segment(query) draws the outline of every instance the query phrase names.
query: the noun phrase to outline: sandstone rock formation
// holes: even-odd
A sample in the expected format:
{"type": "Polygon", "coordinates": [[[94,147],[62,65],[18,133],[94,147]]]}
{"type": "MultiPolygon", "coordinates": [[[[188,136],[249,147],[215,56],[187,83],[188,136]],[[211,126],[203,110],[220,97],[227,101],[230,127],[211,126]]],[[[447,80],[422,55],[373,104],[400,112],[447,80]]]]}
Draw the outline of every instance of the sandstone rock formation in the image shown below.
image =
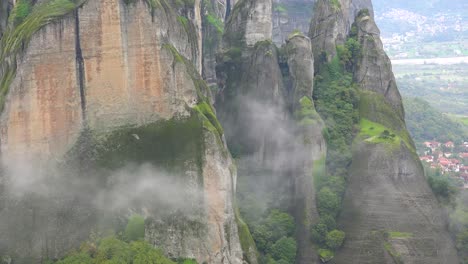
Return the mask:
{"type": "Polygon", "coordinates": [[[297,30],[304,34],[308,34],[311,19],[313,11],[313,6],[316,0],[274,0],[273,3],[273,41],[276,45],[281,46],[289,37],[291,33],[297,30]]]}
{"type": "Polygon", "coordinates": [[[265,1],[241,1],[235,6],[227,25],[224,38],[224,52],[219,58],[217,73],[221,90],[216,101],[218,112],[221,122],[225,128],[228,142],[232,148],[239,149],[244,158],[239,161],[239,167],[243,168],[241,176],[252,182],[264,182],[264,188],[283,198],[268,202],[277,207],[292,211],[296,222],[296,237],[298,244],[297,263],[313,263],[317,261],[317,255],[312,246],[310,238],[310,226],[318,221],[313,178],[316,162],[324,159],[326,148],[322,132],[324,125],[315,110],[312,100],[314,66],[310,40],[297,31],[288,39],[281,58],[271,40],[271,20],[268,29],[261,26],[256,29],[259,33],[253,32],[249,27],[249,21],[254,14],[260,17],[271,16],[271,7],[263,7],[263,15],[259,8],[251,9],[250,6],[260,6],[265,1]],[[266,175],[258,175],[258,171],[267,171],[266,175]]]}
{"type": "MultiPolygon", "coordinates": [[[[198,74],[201,70],[201,24],[200,1],[191,7],[181,7],[161,2],[162,6],[155,6],[153,1],[134,1],[128,4],[115,0],[89,0],[80,8],[39,29],[30,39],[24,39],[24,49],[13,54],[5,53],[8,58],[16,58],[16,63],[10,63],[5,59],[2,69],[13,73],[1,116],[0,134],[2,159],[7,165],[12,160],[24,162],[40,156],[41,161],[59,160],[76,155],[80,160],[107,161],[94,166],[102,165],[108,169],[118,169],[121,163],[111,163],[117,160],[139,162],[150,162],[165,169],[179,171],[187,187],[181,190],[181,194],[193,199],[197,214],[193,216],[182,212],[177,223],[171,222],[172,212],[162,215],[160,208],[146,207],[127,208],[132,211],[142,212],[148,219],[146,239],[155,245],[162,246],[171,257],[191,257],[202,263],[242,263],[242,253],[237,232],[237,223],[233,207],[236,177],[230,157],[224,144],[223,134],[209,102],[210,92],[198,74]],[[201,132],[189,137],[182,132],[192,127],[201,132]],[[185,233],[190,224],[198,226],[185,233]],[[172,163],[168,163],[168,158],[160,155],[171,155],[172,163]],[[169,152],[176,147],[180,145],[179,152],[169,152]],[[192,196],[200,191],[201,196],[192,196]],[[180,135],[171,139],[169,135],[180,135]]],[[[31,258],[29,264],[48,257],[59,257],[87,236],[86,230],[73,230],[74,225],[96,226],[99,208],[94,208],[89,204],[70,205],[74,198],[40,210],[49,197],[41,198],[42,204],[19,199],[20,206],[13,206],[14,200],[3,191],[2,224],[16,215],[23,215],[16,227],[29,226],[23,238],[14,232],[20,230],[7,225],[2,225],[1,246],[2,253],[15,255],[21,249],[21,257],[31,258]],[[73,213],[80,214],[80,219],[69,220],[59,229],[55,215],[60,215],[64,207],[70,207],[73,213]],[[37,209],[44,218],[38,218],[37,209]]],[[[4,75],[1,84],[9,83],[8,75],[4,75]]]]}
{"type": "Polygon", "coordinates": [[[352,8],[367,7],[370,3],[353,3],[353,1],[340,1],[341,8],[333,6],[332,1],[318,1],[310,32],[313,39],[314,55],[325,62],[335,58],[337,45],[343,45],[349,35],[357,39],[363,52],[357,58],[353,69],[354,79],[360,86],[360,119],[374,122],[375,127],[382,126],[393,134],[394,139],[380,141],[362,132],[358,134],[354,142],[353,161],[349,172],[348,185],[344,199],[343,211],[339,221],[347,236],[343,249],[339,251],[332,263],[458,263],[455,249],[446,229],[446,219],[426,181],[422,167],[416,154],[414,145],[406,128],[402,103],[391,68],[391,64],[383,49],[378,29],[373,19],[370,8],[359,11],[352,29],[348,23],[348,15],[357,13],[352,8]]]}

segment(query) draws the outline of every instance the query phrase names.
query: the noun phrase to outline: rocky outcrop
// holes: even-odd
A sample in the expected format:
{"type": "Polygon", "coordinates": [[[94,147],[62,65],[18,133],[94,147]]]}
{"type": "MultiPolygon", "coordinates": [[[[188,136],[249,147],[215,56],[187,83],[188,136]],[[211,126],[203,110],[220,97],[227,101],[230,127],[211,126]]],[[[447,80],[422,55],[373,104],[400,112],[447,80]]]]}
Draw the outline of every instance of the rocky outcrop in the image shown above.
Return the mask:
{"type": "MultiPolygon", "coordinates": [[[[155,245],[162,246],[170,256],[196,258],[199,263],[242,263],[242,257],[233,205],[236,177],[231,160],[223,140],[223,132],[209,103],[210,92],[197,73],[201,70],[201,32],[201,18],[199,6],[185,7],[169,5],[163,1],[158,5],[152,5],[153,1],[133,1],[127,5],[122,0],[90,0],[80,8],[38,30],[16,55],[8,54],[9,58],[16,57],[15,69],[1,115],[0,135],[2,160],[9,164],[20,157],[21,162],[40,156],[41,160],[60,160],[78,157],[79,173],[86,169],[83,162],[89,160],[94,168],[103,166],[108,170],[118,169],[128,161],[136,163],[149,162],[166,170],[180,171],[185,187],[178,191],[194,201],[195,215],[174,207],[166,214],[155,208],[156,200],[147,206],[135,206],[126,210],[141,212],[147,217],[146,239],[155,245]],[[170,222],[175,213],[181,213],[180,223],[170,222]],[[190,137],[181,132],[189,130],[201,131],[190,137]],[[191,223],[197,226],[186,232],[191,223]],[[194,145],[198,147],[190,152],[194,145]]],[[[44,204],[17,201],[24,206],[12,206],[14,202],[6,197],[0,215],[2,224],[15,215],[23,215],[17,227],[35,223],[23,237],[8,231],[17,229],[2,225],[1,252],[21,249],[22,257],[31,257],[29,264],[46,257],[58,257],[89,234],[72,228],[76,225],[96,226],[96,215],[101,212],[91,204],[82,205],[78,202],[75,212],[86,211],[80,220],[72,221],[56,218],[70,203],[58,203],[45,211],[50,217],[38,219],[35,210],[40,210],[44,204]],[[64,220],[65,225],[59,230],[54,223],[64,220]]],[[[81,197],[70,197],[70,201],[80,201],[81,197]]],[[[89,198],[97,194],[90,191],[89,198]]],[[[47,203],[48,196],[41,200],[47,203]]]]}
{"type": "Polygon", "coordinates": [[[222,37],[224,30],[224,24],[227,6],[226,1],[212,0],[210,1],[204,1],[202,10],[203,24],[202,30],[203,30],[203,73],[202,75],[209,86],[216,85],[216,54],[221,51],[222,41],[222,37]]]}
{"type": "MultiPolygon", "coordinates": [[[[360,10],[353,27],[349,28],[347,15],[355,13],[352,8],[360,8],[360,4],[349,1],[340,1],[341,10],[333,7],[332,1],[318,2],[310,37],[317,38],[313,42],[315,55],[320,54],[321,63],[329,61],[335,57],[338,52],[331,50],[343,44],[347,36],[360,43],[360,54],[355,60],[355,65],[352,70],[355,82],[359,85],[361,93],[359,107],[361,122],[361,130],[357,135],[353,144],[353,159],[349,172],[348,183],[339,224],[347,234],[343,249],[339,250],[333,263],[458,263],[455,249],[446,229],[446,220],[441,208],[429,187],[425,178],[423,169],[417,157],[413,143],[406,128],[401,98],[395,83],[390,61],[384,52],[377,27],[369,10],[360,10]],[[383,132],[375,134],[371,131],[379,129],[383,132]]],[[[362,2],[364,7],[370,3],[362,2]]]]}
{"type": "Polygon", "coordinates": [[[354,18],[357,16],[358,16],[359,11],[366,9],[369,11],[369,14],[372,19],[374,18],[374,12],[372,2],[371,0],[352,0],[351,3],[349,11],[349,19],[350,17],[349,23],[351,26],[354,22],[354,18]]]}
{"type": "Polygon", "coordinates": [[[349,19],[349,8],[351,0],[338,0],[334,1],[324,0],[318,0],[314,6],[314,14],[311,22],[309,34],[312,41],[312,46],[315,59],[315,72],[319,71],[319,66],[326,62],[330,62],[330,60],[336,56],[336,49],[337,45],[342,45],[346,40],[350,27],[348,23],[349,19]]]}
{"type": "Polygon", "coordinates": [[[2,1],[0,4],[0,40],[7,27],[8,17],[11,6],[10,1],[2,1]]]}
{"type": "MultiPolygon", "coordinates": [[[[357,16],[355,24],[357,32],[357,37],[360,41],[362,55],[358,60],[354,75],[355,80],[364,90],[374,92],[384,96],[387,102],[391,104],[394,109],[396,115],[402,120],[404,120],[404,113],[401,96],[396,85],[396,82],[393,74],[390,60],[384,51],[380,36],[380,32],[370,13],[364,11],[357,16]]],[[[405,127],[398,127],[399,130],[405,127]]]]}
{"type": "MultiPolygon", "coordinates": [[[[315,110],[312,100],[314,64],[310,40],[299,32],[292,34],[283,48],[280,56],[271,41],[264,32],[271,32],[261,27],[257,29],[260,33],[249,32],[241,21],[249,20],[253,16],[251,6],[259,6],[263,1],[243,1],[237,3],[227,25],[224,40],[225,44],[223,53],[219,58],[217,71],[221,90],[216,103],[221,122],[226,129],[227,140],[233,151],[238,151],[239,159],[239,167],[243,168],[241,177],[251,184],[261,182],[266,185],[256,191],[261,192],[265,189],[277,194],[275,199],[266,201],[269,206],[291,212],[295,219],[296,225],[295,235],[298,245],[297,263],[314,263],[318,260],[310,239],[310,227],[319,220],[315,203],[314,174],[320,171],[318,163],[324,160],[326,148],[322,132],[324,125],[315,110]],[[256,39],[250,36],[263,36],[256,39]]],[[[266,200],[271,196],[265,193],[261,196],[266,200]]],[[[267,208],[257,208],[260,212],[267,208]]],[[[268,13],[271,8],[264,8],[268,13]]]]}
{"type": "Polygon", "coordinates": [[[295,201],[296,237],[298,244],[298,254],[296,263],[318,263],[317,252],[313,250],[313,245],[311,239],[310,227],[317,223],[319,217],[316,206],[314,178],[316,173],[324,173],[318,165],[320,161],[323,161],[326,155],[326,143],[322,133],[325,126],[322,120],[316,111],[312,101],[314,68],[314,64],[310,41],[310,39],[302,35],[303,34],[297,34],[289,38],[285,47],[286,51],[288,70],[292,83],[290,92],[291,104],[292,109],[295,114],[299,124],[297,144],[294,148],[292,154],[296,157],[294,174],[295,178],[295,201]]]}
{"type": "Polygon", "coordinates": [[[272,0],[241,0],[234,6],[226,26],[226,33],[224,38],[226,45],[230,45],[244,43],[249,46],[253,46],[258,42],[272,39],[272,0]]]}
{"type": "Polygon", "coordinates": [[[309,28],[312,15],[313,6],[316,0],[274,0],[273,3],[273,41],[276,45],[280,46],[285,43],[289,36],[292,32],[297,31],[307,34],[309,32],[309,28]]]}

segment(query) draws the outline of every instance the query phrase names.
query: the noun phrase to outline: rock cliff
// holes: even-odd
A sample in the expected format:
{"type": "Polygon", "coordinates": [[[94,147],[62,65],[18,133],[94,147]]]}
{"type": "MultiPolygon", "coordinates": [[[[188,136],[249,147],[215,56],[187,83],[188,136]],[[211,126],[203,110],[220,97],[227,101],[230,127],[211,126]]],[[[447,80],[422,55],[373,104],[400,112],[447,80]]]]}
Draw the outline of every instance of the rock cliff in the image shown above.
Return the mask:
{"type": "MultiPolygon", "coordinates": [[[[126,162],[142,163],[148,162],[179,175],[184,179],[180,195],[192,200],[196,214],[173,208],[164,213],[157,205],[157,199],[148,205],[128,207],[122,217],[128,215],[128,210],[141,213],[147,217],[146,239],[155,245],[162,246],[171,257],[191,257],[202,263],[242,263],[242,253],[237,232],[237,220],[233,210],[236,173],[225,145],[223,133],[210,104],[210,91],[198,75],[201,70],[201,2],[171,3],[163,1],[146,1],[90,0],[76,7],[65,2],[52,0],[33,6],[30,14],[18,25],[7,31],[2,39],[1,68],[2,73],[3,110],[1,114],[1,153],[6,169],[12,167],[13,161],[22,163],[37,159],[39,153],[41,162],[78,157],[79,172],[102,174],[95,169],[117,170],[126,162]],[[38,21],[42,22],[31,32],[28,26],[38,21]],[[193,135],[187,135],[186,129],[193,129],[193,135]],[[179,213],[178,222],[171,221],[179,213]],[[60,11],[55,15],[53,7],[60,11]],[[47,13],[40,7],[47,7],[47,13]]],[[[15,201],[8,192],[3,191],[1,222],[6,224],[15,215],[23,215],[14,229],[9,225],[2,225],[1,254],[21,255],[17,261],[31,263],[42,259],[59,257],[88,235],[84,230],[73,229],[74,225],[86,224],[90,230],[97,225],[101,208],[82,202],[73,207],[69,204],[80,199],[71,195],[63,201],[43,208],[51,197],[38,197],[38,204],[26,199],[15,201]],[[58,219],[67,207],[81,217],[74,220],[58,219]],[[57,221],[65,221],[61,229],[56,225],[57,221]],[[21,225],[29,227],[19,233],[21,225]]],[[[4,190],[9,186],[7,180],[4,184],[4,190]]],[[[53,198],[61,197],[59,191],[53,198]]],[[[98,195],[90,191],[89,196],[98,195]]]]}
{"type": "Polygon", "coordinates": [[[378,28],[375,24],[368,2],[339,1],[318,1],[310,32],[313,39],[314,55],[324,63],[329,62],[337,56],[343,56],[337,51],[356,40],[359,44],[360,54],[354,58],[354,64],[351,68],[354,80],[359,85],[360,97],[359,101],[360,130],[353,143],[353,160],[348,173],[348,184],[339,221],[347,236],[343,249],[338,251],[333,263],[458,263],[454,246],[446,228],[446,217],[428,185],[411,139],[406,128],[402,103],[391,68],[391,62],[383,50],[378,28]],[[352,25],[347,22],[353,14],[357,14],[352,25]],[[367,7],[356,13],[353,9],[357,9],[367,7]]]}
{"type": "MultiPolygon", "coordinates": [[[[227,141],[232,151],[237,151],[239,158],[238,166],[242,169],[239,177],[251,185],[257,185],[261,181],[264,185],[257,190],[269,206],[291,212],[296,222],[297,263],[309,263],[317,261],[317,254],[313,249],[310,237],[310,226],[318,221],[318,215],[315,203],[314,174],[320,171],[316,163],[324,159],[326,148],[322,133],[324,124],[316,112],[312,100],[314,64],[310,40],[299,32],[292,34],[280,52],[272,42],[272,20],[263,19],[263,23],[257,23],[258,18],[272,17],[271,2],[259,1],[239,1],[234,8],[226,26],[223,52],[218,59],[217,75],[219,80],[220,92],[216,101],[216,105],[221,122],[226,130],[227,141]],[[266,192],[278,193],[270,201],[266,192]],[[256,27],[248,26],[255,23],[256,27]]],[[[262,212],[269,208],[259,207],[258,211],[262,212]]]]}
{"type": "Polygon", "coordinates": [[[446,231],[446,217],[428,186],[412,140],[406,128],[404,110],[388,56],[384,52],[379,30],[375,24],[371,0],[169,0],[40,0],[31,1],[1,1],[0,7],[0,150],[2,165],[0,173],[0,256],[12,257],[14,263],[42,263],[47,260],[56,260],[88,238],[90,233],[118,229],[134,213],[145,217],[145,239],[173,259],[192,258],[207,264],[254,264],[274,261],[270,251],[279,240],[267,241],[262,219],[272,214],[293,227],[291,231],[277,230],[295,250],[293,258],[297,264],[322,263],[324,242],[317,242],[317,226],[325,224],[324,236],[334,229],[344,229],[346,237],[343,247],[337,250],[329,263],[395,263],[458,264],[454,244],[446,231]],[[336,211],[324,207],[320,193],[335,199],[336,211]],[[244,214],[247,210],[240,201],[251,194],[254,201],[247,205],[257,218],[244,214]]]}
{"type": "Polygon", "coordinates": [[[280,46],[285,43],[289,36],[292,32],[297,31],[307,34],[309,30],[310,22],[315,1],[316,0],[274,0],[273,3],[273,41],[276,45],[280,46]]]}

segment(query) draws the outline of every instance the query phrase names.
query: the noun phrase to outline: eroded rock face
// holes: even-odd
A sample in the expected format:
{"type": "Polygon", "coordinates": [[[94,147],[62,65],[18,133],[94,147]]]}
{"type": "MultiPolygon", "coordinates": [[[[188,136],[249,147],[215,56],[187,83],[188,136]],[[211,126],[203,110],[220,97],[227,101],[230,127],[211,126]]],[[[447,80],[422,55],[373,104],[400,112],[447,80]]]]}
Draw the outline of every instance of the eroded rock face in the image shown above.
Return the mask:
{"type": "MultiPolygon", "coordinates": [[[[0,132],[2,160],[10,160],[20,157],[24,160],[38,157],[42,160],[63,160],[65,155],[78,149],[87,153],[84,158],[91,160],[100,160],[95,154],[102,152],[102,148],[113,153],[129,142],[138,147],[138,140],[144,140],[142,134],[136,133],[116,144],[102,143],[128,128],[154,127],[161,137],[167,136],[160,126],[172,129],[171,122],[189,120],[200,114],[193,108],[209,94],[198,74],[201,68],[201,22],[199,3],[189,11],[189,18],[186,24],[180,22],[171,7],[156,8],[153,14],[145,1],[137,1],[128,5],[116,0],[90,0],[79,9],[56,22],[47,25],[35,33],[23,53],[18,57],[16,74],[10,86],[1,118],[0,132]],[[81,145],[83,138],[93,144],[81,145]]],[[[192,201],[197,201],[197,224],[201,229],[194,228],[192,234],[183,232],[190,221],[184,220],[178,225],[165,222],[172,214],[161,216],[158,211],[150,208],[128,208],[124,216],[130,211],[138,211],[160,225],[148,224],[146,237],[153,245],[163,245],[165,250],[173,257],[195,257],[199,263],[242,263],[242,256],[233,209],[236,175],[222,135],[203,126],[203,132],[191,143],[203,148],[203,153],[193,152],[187,162],[173,167],[184,170],[183,177],[195,184],[181,190],[182,194],[199,190],[204,195],[192,201]],[[176,234],[184,235],[163,235],[168,227],[176,234]]],[[[38,218],[34,211],[40,209],[48,200],[44,198],[44,203],[30,203],[26,200],[20,202],[22,206],[12,206],[14,201],[6,197],[4,210],[0,214],[2,220],[21,215],[21,222],[17,226],[33,222],[29,233],[17,240],[9,230],[16,230],[3,225],[0,244],[2,253],[15,246],[34,262],[47,257],[59,257],[89,234],[72,228],[77,225],[85,225],[91,228],[97,224],[94,204],[76,204],[75,213],[82,212],[83,219],[69,220],[56,218],[65,208],[72,208],[68,202],[53,204],[43,211],[49,216],[38,218]],[[65,221],[63,226],[55,225],[56,221],[65,221]]],[[[171,162],[185,159],[185,152],[171,154],[171,162]]],[[[129,157],[139,157],[144,149],[131,148],[129,157]]],[[[200,117],[194,121],[201,127],[204,122],[200,117]]],[[[169,163],[155,159],[156,165],[169,163]]],[[[190,218],[190,214],[183,214],[179,219],[190,218]]],[[[152,155],[157,156],[161,154],[156,150],[152,155]]],[[[158,143],[153,140],[147,145],[158,143]]]]}
{"type": "MultiPolygon", "coordinates": [[[[295,174],[295,202],[296,210],[295,214],[296,224],[296,236],[298,243],[298,255],[296,259],[296,263],[318,263],[317,253],[314,249],[311,239],[310,227],[317,222],[319,217],[316,206],[314,178],[314,170],[319,171],[315,167],[320,160],[324,161],[326,154],[326,143],[322,133],[325,126],[321,118],[315,111],[312,100],[314,69],[314,63],[310,39],[300,34],[298,34],[288,39],[286,46],[287,62],[290,76],[292,80],[292,86],[290,98],[292,99],[292,109],[296,114],[303,110],[305,101],[309,101],[314,115],[308,117],[308,124],[299,125],[297,144],[293,151],[298,158],[295,174]]],[[[304,123],[303,119],[298,121],[304,123]]]]}
{"type": "Polygon", "coordinates": [[[240,1],[233,9],[226,26],[227,38],[225,36],[225,41],[226,45],[231,45],[236,41],[244,42],[249,46],[253,46],[258,42],[272,39],[272,0],[247,0],[243,1],[240,1]]]}
{"type": "Polygon", "coordinates": [[[304,34],[308,33],[313,10],[313,6],[316,0],[275,0],[273,6],[273,41],[276,45],[280,46],[285,43],[291,33],[298,30],[304,34]]]}
{"type": "Polygon", "coordinates": [[[5,0],[7,1],[2,1],[0,4],[0,38],[1,38],[6,29],[7,25],[9,11],[11,7],[10,1],[5,0]]]}
{"type": "Polygon", "coordinates": [[[227,8],[227,4],[225,0],[220,1],[218,0],[203,1],[203,9],[202,13],[203,21],[203,69],[203,77],[209,86],[216,85],[216,54],[221,51],[222,41],[222,37],[224,30],[224,24],[227,8]]]}
{"type": "Polygon", "coordinates": [[[310,27],[309,36],[312,41],[312,46],[315,59],[315,70],[318,71],[321,64],[329,61],[336,56],[336,46],[344,44],[350,28],[349,19],[349,15],[350,0],[328,1],[330,0],[318,0],[314,6],[314,12],[310,27]]]}
{"type": "Polygon", "coordinates": [[[363,13],[361,16],[357,17],[356,25],[357,29],[358,39],[361,45],[361,49],[363,53],[358,62],[354,74],[356,82],[358,82],[364,90],[378,93],[384,96],[387,102],[391,104],[399,118],[403,120],[404,118],[404,113],[401,96],[396,85],[396,82],[392,71],[391,62],[384,50],[380,37],[380,32],[371,15],[367,13],[363,13]]]}
{"type": "Polygon", "coordinates": [[[340,222],[346,233],[347,239],[342,250],[338,252],[334,263],[395,263],[396,259],[405,263],[459,263],[454,245],[447,231],[446,218],[430,189],[426,181],[422,167],[413,151],[402,145],[392,151],[384,144],[376,145],[362,142],[357,145],[353,155],[353,163],[351,169],[340,222]]]}
{"type": "MultiPolygon", "coordinates": [[[[399,139],[377,142],[359,133],[354,141],[353,160],[349,173],[347,190],[344,198],[343,211],[338,222],[347,234],[343,249],[339,250],[332,263],[458,263],[455,248],[446,228],[446,217],[428,185],[421,165],[405,124],[401,97],[396,86],[389,59],[383,50],[378,28],[375,24],[370,10],[360,12],[355,22],[354,34],[361,46],[361,55],[357,60],[353,73],[355,82],[359,84],[361,93],[360,104],[360,119],[367,119],[384,126],[389,130],[394,132],[399,139]]],[[[312,37],[316,37],[315,56],[321,53],[322,62],[330,61],[337,53],[331,50],[342,44],[349,32],[347,14],[332,8],[330,4],[319,1],[311,29],[312,37]]],[[[362,3],[340,2],[348,14],[356,13],[352,10],[362,3]]],[[[370,3],[362,2],[364,7],[370,3]]]]}

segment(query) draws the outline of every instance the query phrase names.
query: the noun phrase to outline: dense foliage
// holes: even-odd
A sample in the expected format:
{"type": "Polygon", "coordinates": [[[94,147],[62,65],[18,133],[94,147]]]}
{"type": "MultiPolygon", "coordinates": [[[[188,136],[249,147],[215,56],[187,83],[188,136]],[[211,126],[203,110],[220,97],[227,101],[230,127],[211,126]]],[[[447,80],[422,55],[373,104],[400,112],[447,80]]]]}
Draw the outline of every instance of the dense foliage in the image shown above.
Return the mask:
{"type": "Polygon", "coordinates": [[[287,213],[276,210],[271,210],[266,216],[255,223],[251,224],[252,234],[258,250],[261,255],[260,262],[269,264],[276,263],[293,263],[296,255],[297,246],[294,238],[292,238],[295,229],[295,225],[293,217],[287,213]]]}
{"type": "Polygon", "coordinates": [[[450,228],[451,232],[455,235],[456,239],[456,246],[460,255],[462,264],[468,264],[468,192],[464,191],[460,193],[455,202],[450,214],[450,228]]]}
{"type": "Polygon", "coordinates": [[[341,247],[345,237],[345,233],[336,229],[336,219],[340,212],[345,188],[345,179],[352,157],[351,146],[356,133],[359,120],[359,94],[357,86],[353,81],[352,72],[356,60],[360,54],[360,45],[356,38],[350,37],[344,45],[337,47],[337,56],[329,63],[325,63],[316,77],[313,98],[318,112],[326,124],[326,129],[324,133],[327,143],[327,156],[326,160],[327,174],[315,178],[317,193],[317,206],[320,216],[319,223],[313,226],[311,232],[313,241],[320,247],[319,256],[324,262],[333,258],[333,251],[341,247]]]}
{"type": "Polygon", "coordinates": [[[444,142],[448,141],[461,142],[464,138],[468,138],[468,135],[462,124],[456,122],[451,119],[434,108],[426,101],[422,99],[409,97],[404,99],[404,103],[406,115],[407,126],[412,136],[415,140],[417,142],[427,141],[436,139],[444,142]]]}
{"type": "Polygon", "coordinates": [[[198,264],[193,259],[181,259],[174,261],[164,256],[164,253],[160,250],[155,248],[150,244],[143,240],[145,231],[145,227],[144,218],[139,215],[133,215],[129,220],[126,226],[123,234],[101,237],[94,235],[91,236],[90,240],[82,244],[78,250],[72,252],[62,259],[55,262],[49,261],[49,263],[62,264],[198,264]]]}

